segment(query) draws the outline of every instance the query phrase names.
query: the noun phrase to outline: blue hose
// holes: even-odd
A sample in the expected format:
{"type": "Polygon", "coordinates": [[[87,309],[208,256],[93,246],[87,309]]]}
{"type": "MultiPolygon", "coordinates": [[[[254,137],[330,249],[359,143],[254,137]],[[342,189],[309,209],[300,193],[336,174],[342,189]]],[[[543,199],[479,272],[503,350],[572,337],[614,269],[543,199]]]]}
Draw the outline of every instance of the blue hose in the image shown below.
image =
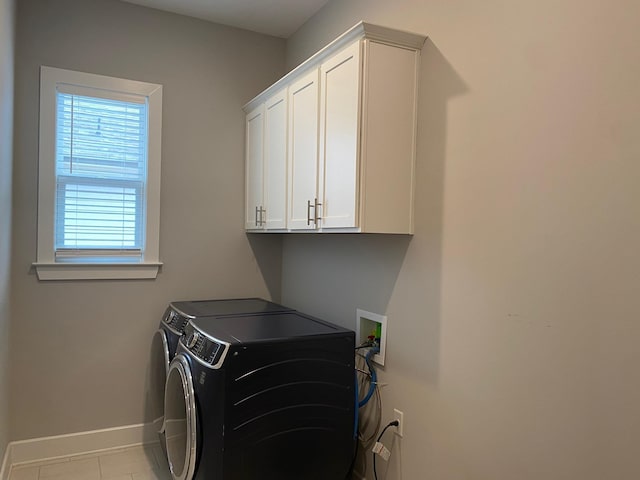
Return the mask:
{"type": "Polygon", "coordinates": [[[359,401],[358,380],[357,375],[357,371],[356,371],[354,376],[355,380],[355,403],[354,426],[354,439],[358,440],[357,439],[358,434],[359,414],[359,407],[358,403],[359,401]]]}
{"type": "Polygon", "coordinates": [[[379,347],[373,347],[368,352],[365,357],[365,361],[370,372],[371,376],[370,383],[370,387],[365,397],[359,402],[358,406],[363,407],[371,398],[375,391],[377,380],[377,374],[374,368],[371,363],[371,357],[375,354],[379,352],[379,347]]]}

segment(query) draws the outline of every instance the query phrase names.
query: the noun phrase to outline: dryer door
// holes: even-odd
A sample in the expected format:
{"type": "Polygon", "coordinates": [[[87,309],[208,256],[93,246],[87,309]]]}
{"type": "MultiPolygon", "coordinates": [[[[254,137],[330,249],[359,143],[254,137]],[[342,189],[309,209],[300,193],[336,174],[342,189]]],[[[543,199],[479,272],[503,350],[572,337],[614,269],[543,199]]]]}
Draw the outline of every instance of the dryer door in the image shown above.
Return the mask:
{"type": "Polygon", "coordinates": [[[179,354],[172,361],[168,372],[165,393],[165,430],[167,453],[171,473],[174,480],[191,480],[195,471],[196,457],[196,409],[193,382],[189,363],[184,354],[179,354]]]}
{"type": "Polygon", "coordinates": [[[157,432],[161,434],[164,430],[164,401],[165,385],[170,361],[169,350],[166,333],[163,329],[158,329],[153,337],[151,348],[150,370],[150,389],[153,424],[157,432]]]}

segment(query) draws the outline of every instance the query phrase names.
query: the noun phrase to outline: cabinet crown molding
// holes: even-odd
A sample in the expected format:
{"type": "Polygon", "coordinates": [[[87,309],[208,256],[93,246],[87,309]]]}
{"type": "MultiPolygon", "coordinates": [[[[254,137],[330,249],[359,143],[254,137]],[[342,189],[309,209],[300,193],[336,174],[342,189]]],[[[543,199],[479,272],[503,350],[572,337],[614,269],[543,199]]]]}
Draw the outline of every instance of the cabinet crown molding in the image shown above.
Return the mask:
{"type": "Polygon", "coordinates": [[[325,59],[336,53],[353,42],[360,39],[367,39],[413,50],[421,50],[426,40],[427,36],[360,21],[355,25],[326,46],[255,97],[244,106],[243,110],[247,113],[254,109],[267,98],[286,86],[312,68],[316,67],[325,59]]]}

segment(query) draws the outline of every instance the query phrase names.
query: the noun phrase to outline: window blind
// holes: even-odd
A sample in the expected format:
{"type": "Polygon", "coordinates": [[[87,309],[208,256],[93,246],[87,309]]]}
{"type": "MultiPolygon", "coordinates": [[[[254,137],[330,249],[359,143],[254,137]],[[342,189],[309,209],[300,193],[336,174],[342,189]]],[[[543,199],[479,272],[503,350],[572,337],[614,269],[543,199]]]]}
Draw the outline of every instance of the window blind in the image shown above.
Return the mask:
{"type": "Polygon", "coordinates": [[[55,256],[101,255],[140,255],[144,246],[145,194],[147,170],[148,118],[146,101],[126,101],[109,97],[102,92],[95,96],[79,95],[58,90],[56,96],[56,192],[54,222],[55,226],[55,256]]]}

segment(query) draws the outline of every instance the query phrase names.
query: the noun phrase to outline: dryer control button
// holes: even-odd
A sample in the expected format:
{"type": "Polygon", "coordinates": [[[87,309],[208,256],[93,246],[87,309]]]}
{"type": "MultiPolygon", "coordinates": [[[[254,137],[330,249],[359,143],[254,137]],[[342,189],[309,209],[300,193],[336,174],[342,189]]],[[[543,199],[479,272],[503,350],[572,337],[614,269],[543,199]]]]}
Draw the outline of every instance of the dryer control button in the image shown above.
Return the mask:
{"type": "Polygon", "coordinates": [[[191,349],[192,348],[196,345],[199,339],[199,335],[198,332],[194,331],[190,336],[187,341],[187,347],[191,349]]]}

